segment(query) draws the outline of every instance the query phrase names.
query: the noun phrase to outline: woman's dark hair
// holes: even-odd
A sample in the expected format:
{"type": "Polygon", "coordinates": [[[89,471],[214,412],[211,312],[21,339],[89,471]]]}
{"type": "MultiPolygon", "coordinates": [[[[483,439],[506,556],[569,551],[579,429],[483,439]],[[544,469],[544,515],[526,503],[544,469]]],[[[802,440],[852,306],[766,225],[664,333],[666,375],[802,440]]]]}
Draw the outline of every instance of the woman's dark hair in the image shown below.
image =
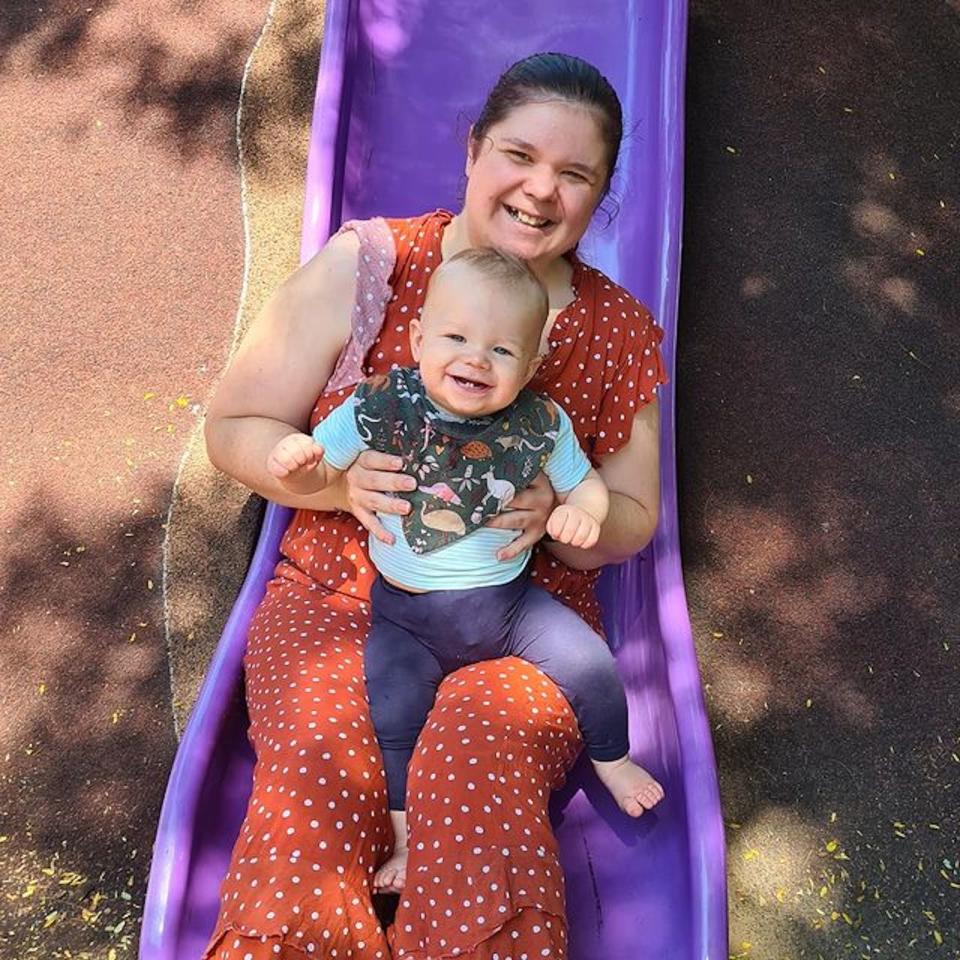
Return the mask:
{"type": "Polygon", "coordinates": [[[472,149],[487,135],[490,128],[503,120],[517,107],[546,99],[559,99],[593,109],[597,115],[603,140],[607,149],[607,176],[603,196],[609,191],[619,152],[622,135],[622,110],[617,94],[604,76],[587,61],[568,54],[547,52],[535,54],[515,63],[502,74],[488,96],[483,108],[472,129],[472,149]]]}

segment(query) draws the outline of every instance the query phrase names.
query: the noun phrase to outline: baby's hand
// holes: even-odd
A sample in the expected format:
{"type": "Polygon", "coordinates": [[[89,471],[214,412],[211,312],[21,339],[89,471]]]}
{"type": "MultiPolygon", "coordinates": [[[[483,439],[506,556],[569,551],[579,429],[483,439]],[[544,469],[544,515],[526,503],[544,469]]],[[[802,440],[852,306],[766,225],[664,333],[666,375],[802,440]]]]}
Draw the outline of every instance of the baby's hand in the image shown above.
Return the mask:
{"type": "Polygon", "coordinates": [[[267,469],[271,475],[281,480],[297,480],[304,477],[322,461],[325,450],[307,434],[294,433],[282,438],[275,446],[268,456],[267,469]]]}
{"type": "Polygon", "coordinates": [[[584,549],[588,549],[594,546],[598,540],[601,526],[597,520],[583,509],[570,505],[560,505],[553,510],[547,521],[547,532],[555,541],[584,549]]]}

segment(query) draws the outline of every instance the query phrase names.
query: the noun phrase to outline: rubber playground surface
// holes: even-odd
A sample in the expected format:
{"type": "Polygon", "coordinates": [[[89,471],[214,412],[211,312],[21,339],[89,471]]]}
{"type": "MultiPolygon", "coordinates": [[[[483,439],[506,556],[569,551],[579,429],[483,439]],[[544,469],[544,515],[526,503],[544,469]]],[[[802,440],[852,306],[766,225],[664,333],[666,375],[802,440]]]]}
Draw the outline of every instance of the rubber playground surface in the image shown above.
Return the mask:
{"type": "MultiPolygon", "coordinates": [[[[678,370],[679,448],[685,579],[712,723],[727,827],[733,957],[959,957],[960,889],[957,498],[960,340],[956,303],[960,10],[954,3],[876,4],[865,14],[810,0],[759,15],[754,4],[691,3],[687,83],[687,191],[678,370]]],[[[182,720],[243,570],[257,509],[212,474],[192,436],[240,324],[296,262],[303,169],[322,5],[280,0],[249,64],[240,130],[246,203],[243,212],[235,124],[245,65],[267,19],[267,4],[65,4],[16,11],[0,35],[0,102],[4,116],[0,326],[3,420],[2,690],[0,793],[0,957],[133,957],[157,813],[182,720]]]]}

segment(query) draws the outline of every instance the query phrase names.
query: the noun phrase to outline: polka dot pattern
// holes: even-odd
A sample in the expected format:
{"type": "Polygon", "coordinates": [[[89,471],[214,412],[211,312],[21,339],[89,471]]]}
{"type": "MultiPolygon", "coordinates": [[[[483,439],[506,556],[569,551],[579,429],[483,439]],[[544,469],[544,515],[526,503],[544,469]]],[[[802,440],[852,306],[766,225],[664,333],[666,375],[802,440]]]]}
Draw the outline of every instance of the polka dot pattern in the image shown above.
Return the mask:
{"type": "Polygon", "coordinates": [[[369,958],[462,956],[480,957],[507,956],[550,948],[554,957],[563,958],[565,938],[562,874],[546,808],[551,791],[559,786],[582,745],[568,702],[542,672],[515,657],[471,666],[446,677],[412,760],[408,801],[410,832],[409,882],[387,942],[371,906],[369,883],[376,866],[388,856],[390,840],[385,785],[363,684],[362,647],[369,625],[368,603],[313,585],[293,564],[283,563],[252,621],[244,663],[251,738],[257,759],[251,800],[222,890],[217,930],[204,957],[220,959],[312,956],[369,958]]]}
{"type": "Polygon", "coordinates": [[[360,241],[360,246],[356,277],[356,290],[350,338],[340,357],[326,387],[327,392],[340,390],[356,383],[361,379],[364,359],[375,341],[383,324],[384,309],[392,294],[392,289],[389,282],[394,260],[394,247],[392,229],[382,217],[365,221],[347,221],[337,233],[354,232],[360,241]]]}
{"type": "Polygon", "coordinates": [[[465,667],[445,679],[411,762],[407,809],[410,838],[407,882],[391,937],[395,956],[422,959],[470,953],[493,932],[503,941],[503,925],[520,910],[541,918],[540,926],[521,947],[531,956],[534,943],[565,938],[563,883],[557,845],[546,814],[550,792],[560,786],[581,745],[570,706],[551,681],[524,660],[509,658],[465,667]]]}
{"type": "Polygon", "coordinates": [[[303,956],[388,958],[391,954],[370,902],[369,879],[390,848],[385,783],[363,683],[362,646],[370,622],[367,604],[310,584],[302,577],[278,577],[271,582],[251,624],[244,666],[251,739],[257,760],[248,809],[221,892],[221,909],[216,932],[205,956],[219,958],[303,956]]]}
{"type": "MultiPolygon", "coordinates": [[[[251,625],[244,665],[252,742],[257,756],[252,794],[221,895],[217,928],[204,957],[218,960],[301,960],[309,958],[523,960],[566,957],[563,880],[546,804],[580,749],[579,731],[569,706],[554,684],[534,667],[515,657],[472,665],[446,677],[412,759],[408,795],[409,845],[408,883],[387,940],[371,907],[370,879],[389,851],[386,789],[363,682],[362,649],[369,625],[368,598],[373,576],[363,528],[349,514],[297,511],[283,540],[282,560],[251,625]]],[[[658,348],[661,336],[644,307],[600,273],[573,259],[575,298],[554,321],[550,353],[533,385],[565,406],[583,447],[595,461],[625,445],[634,414],[666,379],[658,348]]],[[[440,238],[452,214],[439,211],[418,219],[385,222],[397,251],[384,324],[366,354],[364,376],[410,363],[408,321],[421,310],[427,282],[440,257],[440,238]]],[[[599,609],[593,594],[594,574],[568,570],[543,551],[535,554],[534,578],[599,630],[599,609]]],[[[317,399],[313,424],[349,395],[346,382],[317,399]]]]}

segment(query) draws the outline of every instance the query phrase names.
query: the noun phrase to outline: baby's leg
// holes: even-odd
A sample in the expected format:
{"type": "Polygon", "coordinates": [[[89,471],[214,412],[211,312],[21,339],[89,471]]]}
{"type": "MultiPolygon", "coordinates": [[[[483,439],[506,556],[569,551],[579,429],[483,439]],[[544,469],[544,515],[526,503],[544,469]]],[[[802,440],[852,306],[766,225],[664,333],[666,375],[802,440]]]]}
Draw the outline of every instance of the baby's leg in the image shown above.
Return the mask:
{"type": "Polygon", "coordinates": [[[377,871],[373,883],[376,892],[399,892],[404,886],[407,852],[407,839],[405,805],[407,769],[417,739],[435,699],[436,690],[444,674],[434,655],[409,631],[399,626],[386,615],[393,600],[378,604],[378,592],[375,585],[372,597],[373,609],[372,625],[364,650],[364,668],[372,720],[384,761],[391,822],[394,828],[394,846],[392,855],[377,871]]]}
{"type": "Polygon", "coordinates": [[[574,612],[541,588],[530,585],[514,623],[512,652],[537,666],[557,684],[570,703],[577,718],[588,754],[599,777],[622,809],[631,816],[637,817],[660,801],[664,795],[661,785],[646,771],[629,759],[626,698],[613,656],[604,641],[574,612]]]}

